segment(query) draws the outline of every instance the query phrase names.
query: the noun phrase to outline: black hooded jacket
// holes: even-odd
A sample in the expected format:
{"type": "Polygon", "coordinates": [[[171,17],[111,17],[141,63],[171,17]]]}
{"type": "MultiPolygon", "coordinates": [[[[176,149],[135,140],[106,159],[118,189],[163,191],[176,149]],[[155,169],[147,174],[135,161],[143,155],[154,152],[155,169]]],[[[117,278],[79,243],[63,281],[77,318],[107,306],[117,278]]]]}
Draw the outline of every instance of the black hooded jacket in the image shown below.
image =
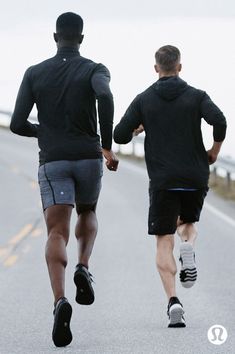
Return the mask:
{"type": "Polygon", "coordinates": [[[226,131],[226,120],[223,114],[204,91],[191,87],[187,83],[177,76],[171,77],[164,77],[160,79],[146,90],[135,98],[127,110],[124,116],[114,130],[114,139],[116,143],[125,144],[131,141],[134,129],[143,124],[145,131],[145,156],[148,173],[151,181],[151,185],[158,190],[176,188],[206,188],[208,184],[209,172],[209,167],[207,153],[203,144],[201,128],[201,119],[204,118],[207,123],[213,126],[213,136],[215,141],[219,142],[224,140],[226,131]]]}

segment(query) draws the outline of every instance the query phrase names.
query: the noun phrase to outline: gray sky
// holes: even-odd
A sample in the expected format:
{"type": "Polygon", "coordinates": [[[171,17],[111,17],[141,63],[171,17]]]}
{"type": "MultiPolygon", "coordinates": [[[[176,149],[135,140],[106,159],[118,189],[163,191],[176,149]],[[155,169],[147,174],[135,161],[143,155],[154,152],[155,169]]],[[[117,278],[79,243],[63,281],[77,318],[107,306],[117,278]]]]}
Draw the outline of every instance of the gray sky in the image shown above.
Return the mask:
{"type": "Polygon", "coordinates": [[[61,13],[67,11],[72,11],[80,13],[86,20],[106,21],[121,20],[131,21],[140,19],[153,21],[160,17],[178,16],[179,17],[189,16],[210,17],[230,17],[235,16],[235,0],[170,0],[166,1],[162,0],[120,0],[116,1],[106,0],[56,0],[58,1],[42,0],[37,1],[33,0],[0,0],[0,28],[12,28],[23,22],[31,20],[42,22],[44,20],[53,20],[61,13]]]}

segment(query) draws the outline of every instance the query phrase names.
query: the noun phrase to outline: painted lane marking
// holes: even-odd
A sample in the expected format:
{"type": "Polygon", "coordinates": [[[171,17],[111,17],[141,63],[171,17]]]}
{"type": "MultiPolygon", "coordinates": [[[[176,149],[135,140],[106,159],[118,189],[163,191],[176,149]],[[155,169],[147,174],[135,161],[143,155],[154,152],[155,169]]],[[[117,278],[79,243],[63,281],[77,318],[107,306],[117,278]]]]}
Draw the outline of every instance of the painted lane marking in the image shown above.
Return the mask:
{"type": "Polygon", "coordinates": [[[235,221],[233,219],[222,212],[221,211],[210,204],[206,202],[204,202],[204,205],[207,210],[214,214],[218,217],[220,218],[231,226],[235,228],[235,221]]]}
{"type": "Polygon", "coordinates": [[[33,226],[32,224],[26,224],[21,230],[19,233],[12,237],[14,238],[10,239],[9,244],[14,245],[16,245],[18,243],[30,233],[31,230],[32,232],[33,226]]]}
{"type": "Polygon", "coordinates": [[[4,261],[3,265],[6,267],[10,267],[14,265],[18,259],[18,255],[12,255],[10,256],[4,261]]]}
{"type": "Polygon", "coordinates": [[[8,248],[6,247],[1,247],[0,250],[0,258],[1,258],[7,254],[8,250],[8,248]]]}
{"type": "Polygon", "coordinates": [[[41,228],[38,228],[32,231],[34,232],[31,233],[31,237],[38,237],[42,235],[43,231],[41,228]]]}
{"type": "MultiPolygon", "coordinates": [[[[39,228],[33,229],[35,227],[31,224],[26,224],[18,233],[9,240],[6,246],[7,247],[0,247],[0,259],[3,266],[8,267],[14,265],[19,258],[19,255],[13,254],[12,254],[15,249],[20,242],[25,238],[31,234],[31,237],[37,237],[41,235],[43,231],[39,228]]],[[[22,251],[22,253],[28,253],[31,247],[30,245],[25,245],[25,246],[22,251]]]]}

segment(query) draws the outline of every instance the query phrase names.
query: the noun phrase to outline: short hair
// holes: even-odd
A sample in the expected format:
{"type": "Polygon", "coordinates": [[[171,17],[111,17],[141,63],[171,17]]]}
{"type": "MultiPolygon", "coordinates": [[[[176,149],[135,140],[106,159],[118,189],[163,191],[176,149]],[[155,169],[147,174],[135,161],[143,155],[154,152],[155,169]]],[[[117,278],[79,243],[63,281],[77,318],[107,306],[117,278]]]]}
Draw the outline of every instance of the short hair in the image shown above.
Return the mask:
{"type": "Polygon", "coordinates": [[[174,46],[170,45],[166,45],[158,49],[158,50],[155,54],[155,58],[156,62],[164,72],[170,72],[176,69],[176,65],[180,63],[181,55],[179,49],[174,46]]]}
{"type": "Polygon", "coordinates": [[[56,32],[59,36],[61,39],[68,40],[75,40],[79,39],[82,33],[83,29],[83,19],[79,15],[72,12],[67,12],[62,14],[57,18],[56,25],[56,32]]]}

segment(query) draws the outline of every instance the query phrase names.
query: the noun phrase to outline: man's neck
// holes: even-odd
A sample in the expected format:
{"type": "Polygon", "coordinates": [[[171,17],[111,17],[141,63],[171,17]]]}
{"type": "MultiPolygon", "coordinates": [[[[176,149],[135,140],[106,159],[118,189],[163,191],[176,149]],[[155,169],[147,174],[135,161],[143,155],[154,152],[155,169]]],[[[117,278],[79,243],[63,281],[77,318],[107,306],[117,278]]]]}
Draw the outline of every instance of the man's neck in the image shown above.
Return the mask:
{"type": "Polygon", "coordinates": [[[57,48],[60,49],[65,47],[67,48],[71,48],[71,49],[79,51],[80,45],[77,43],[72,42],[63,40],[62,40],[58,42],[57,43],[57,48]]]}
{"type": "Polygon", "coordinates": [[[159,72],[159,79],[162,79],[160,78],[166,77],[179,76],[179,72],[170,72],[166,73],[162,72],[159,72]]]}

